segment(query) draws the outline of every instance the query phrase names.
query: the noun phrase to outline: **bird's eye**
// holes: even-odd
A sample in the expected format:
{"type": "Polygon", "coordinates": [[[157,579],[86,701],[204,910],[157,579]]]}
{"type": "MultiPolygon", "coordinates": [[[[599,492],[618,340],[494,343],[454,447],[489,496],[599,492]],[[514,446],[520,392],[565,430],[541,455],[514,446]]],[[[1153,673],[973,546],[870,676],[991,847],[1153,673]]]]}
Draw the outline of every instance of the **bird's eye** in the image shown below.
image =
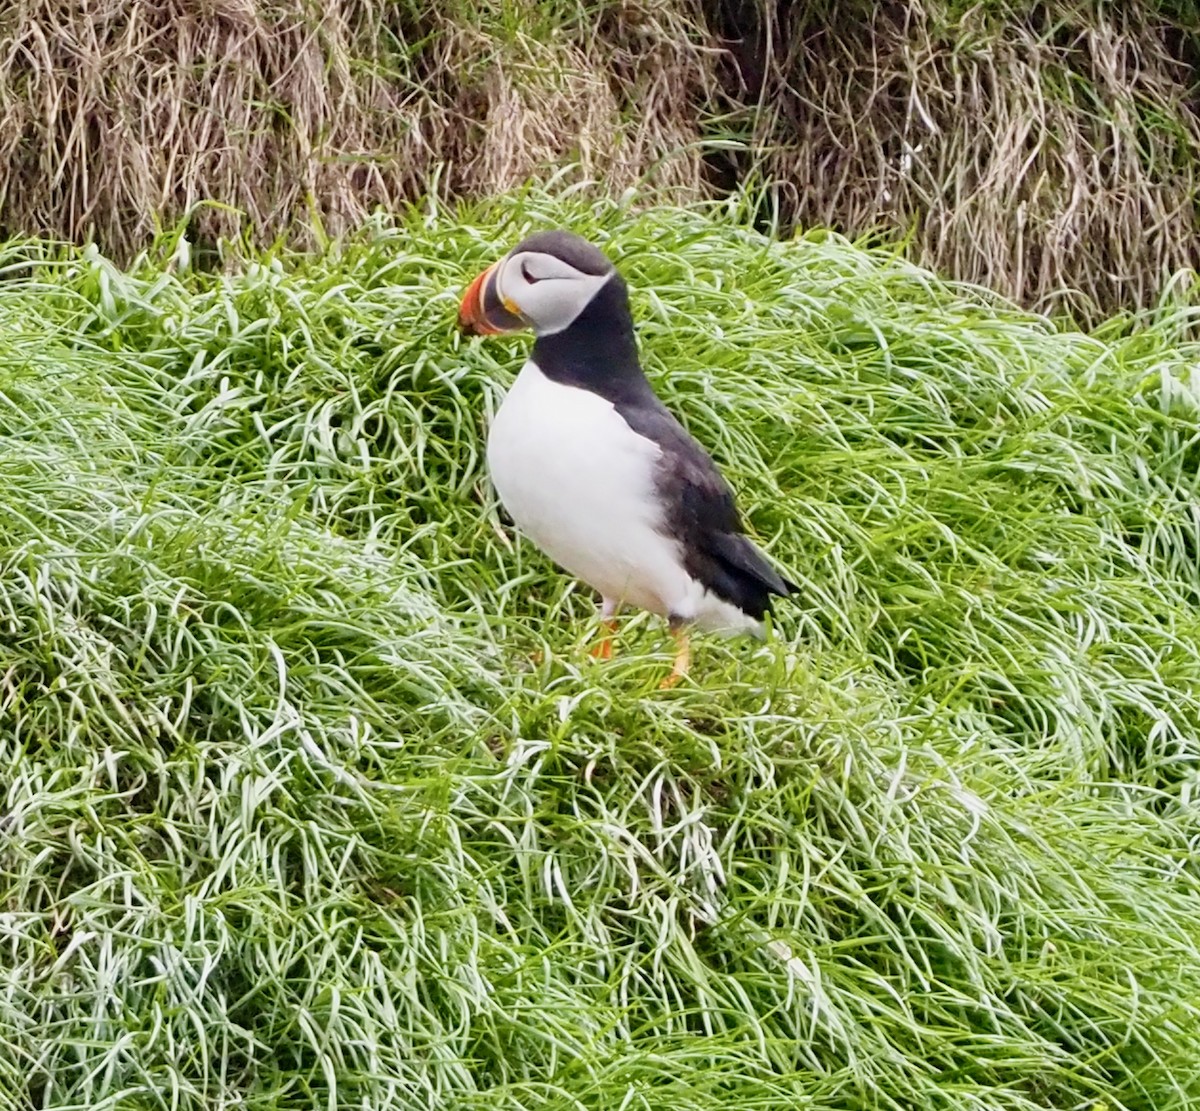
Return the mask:
{"type": "Polygon", "coordinates": [[[530,273],[526,264],[522,261],[521,268],[521,272],[524,279],[528,284],[534,284],[541,280],[530,273]]]}

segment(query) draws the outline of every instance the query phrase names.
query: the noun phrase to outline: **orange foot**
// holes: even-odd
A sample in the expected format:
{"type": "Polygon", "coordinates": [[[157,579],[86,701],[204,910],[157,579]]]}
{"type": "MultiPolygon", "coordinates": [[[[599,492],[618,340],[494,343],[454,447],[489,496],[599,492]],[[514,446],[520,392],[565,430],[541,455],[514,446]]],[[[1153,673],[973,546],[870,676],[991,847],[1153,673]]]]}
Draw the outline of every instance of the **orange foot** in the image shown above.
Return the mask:
{"type": "Polygon", "coordinates": [[[616,628],[616,622],[612,620],[604,620],[602,623],[605,629],[598,640],[589,650],[589,655],[593,658],[599,660],[611,660],[614,654],[613,643],[613,638],[616,628]]]}
{"type": "Polygon", "coordinates": [[[675,686],[689,671],[691,655],[689,638],[686,630],[682,629],[672,630],[677,646],[676,655],[671,673],[659,683],[660,689],[669,689],[675,686]]]}

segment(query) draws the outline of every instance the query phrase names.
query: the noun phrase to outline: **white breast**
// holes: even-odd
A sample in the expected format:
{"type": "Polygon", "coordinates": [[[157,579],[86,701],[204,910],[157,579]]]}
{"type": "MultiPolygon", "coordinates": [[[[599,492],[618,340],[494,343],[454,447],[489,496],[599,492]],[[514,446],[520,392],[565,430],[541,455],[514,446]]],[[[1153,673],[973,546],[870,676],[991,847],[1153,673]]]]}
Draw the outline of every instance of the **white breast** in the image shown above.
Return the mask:
{"type": "Polygon", "coordinates": [[[520,530],[567,571],[591,585],[605,597],[666,616],[674,615],[715,628],[744,629],[757,625],[734,607],[712,596],[684,570],[678,544],[662,532],[663,515],[655,494],[653,472],[662,452],[656,443],[634,432],[610,403],[591,391],[553,382],[531,361],[525,365],[498,412],[490,431],[487,450],[489,470],[498,495],[520,530]]]}

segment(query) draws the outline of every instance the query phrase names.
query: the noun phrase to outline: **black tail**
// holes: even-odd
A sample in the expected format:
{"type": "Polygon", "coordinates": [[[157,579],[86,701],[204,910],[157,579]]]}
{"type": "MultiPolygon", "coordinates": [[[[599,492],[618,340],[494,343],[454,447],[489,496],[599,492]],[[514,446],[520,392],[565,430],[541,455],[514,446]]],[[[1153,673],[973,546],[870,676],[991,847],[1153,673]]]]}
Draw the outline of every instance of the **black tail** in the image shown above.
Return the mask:
{"type": "Polygon", "coordinates": [[[770,609],[772,596],[787,596],[798,591],[798,587],[778,573],[765,556],[746,535],[738,533],[714,533],[708,537],[711,561],[701,579],[714,593],[735,605],[757,620],[761,620],[770,609]]]}

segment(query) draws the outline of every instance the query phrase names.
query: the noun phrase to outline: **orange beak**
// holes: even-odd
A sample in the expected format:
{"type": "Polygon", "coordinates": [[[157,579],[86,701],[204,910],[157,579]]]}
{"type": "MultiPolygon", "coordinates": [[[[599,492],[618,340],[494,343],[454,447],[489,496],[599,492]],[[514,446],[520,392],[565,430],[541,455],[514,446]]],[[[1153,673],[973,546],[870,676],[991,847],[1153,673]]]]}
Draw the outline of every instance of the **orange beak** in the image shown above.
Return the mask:
{"type": "Polygon", "coordinates": [[[516,331],[529,326],[529,322],[522,317],[516,305],[502,298],[496,288],[496,275],[501,262],[491,265],[469,285],[460,304],[458,319],[460,328],[469,334],[480,335],[493,335],[516,331]]]}
{"type": "Polygon", "coordinates": [[[499,263],[494,263],[474,279],[468,287],[461,302],[458,315],[459,328],[470,334],[481,335],[499,334],[504,330],[492,324],[485,315],[483,307],[483,298],[485,284],[493,273],[499,263]]]}

